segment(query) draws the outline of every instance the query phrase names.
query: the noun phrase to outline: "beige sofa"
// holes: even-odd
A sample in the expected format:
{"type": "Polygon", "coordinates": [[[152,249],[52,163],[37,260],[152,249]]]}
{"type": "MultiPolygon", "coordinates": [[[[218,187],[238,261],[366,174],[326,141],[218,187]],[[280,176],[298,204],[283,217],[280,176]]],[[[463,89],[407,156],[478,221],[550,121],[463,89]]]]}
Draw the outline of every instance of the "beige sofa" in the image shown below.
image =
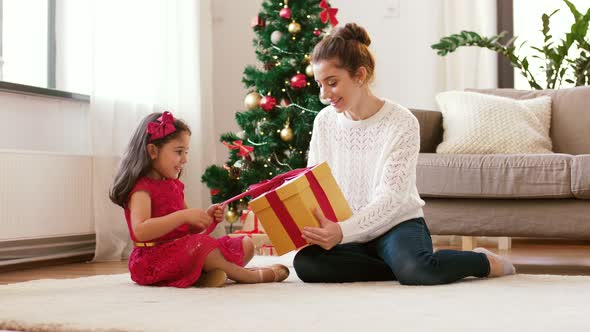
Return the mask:
{"type": "Polygon", "coordinates": [[[442,113],[435,111],[412,110],[421,125],[421,149],[417,167],[417,184],[420,195],[426,202],[424,209],[426,220],[433,235],[463,235],[463,249],[469,249],[474,246],[474,236],[500,237],[500,249],[510,248],[510,237],[561,238],[590,240],[590,87],[578,87],[570,89],[531,91],[509,89],[477,90],[472,91],[519,99],[533,98],[542,95],[552,96],[552,117],[550,134],[553,144],[554,154],[480,155],[435,154],[436,147],[442,140],[442,113]]]}

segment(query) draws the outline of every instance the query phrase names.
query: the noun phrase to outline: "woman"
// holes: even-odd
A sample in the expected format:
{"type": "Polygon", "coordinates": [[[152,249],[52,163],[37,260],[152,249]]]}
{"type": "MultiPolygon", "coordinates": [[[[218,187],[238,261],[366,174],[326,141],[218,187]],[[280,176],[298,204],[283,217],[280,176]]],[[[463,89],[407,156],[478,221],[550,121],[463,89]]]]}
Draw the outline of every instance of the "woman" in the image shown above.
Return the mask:
{"type": "Polygon", "coordinates": [[[354,213],[352,217],[340,223],[334,223],[324,217],[319,210],[314,212],[322,227],[306,227],[301,234],[312,245],[300,250],[295,257],[294,266],[299,278],[306,282],[343,282],[397,280],[403,285],[432,285],[450,283],[469,276],[482,277],[493,277],[516,273],[514,267],[509,261],[482,248],[471,251],[441,250],[434,253],[429,231],[423,217],[422,207],[425,203],[420,199],[416,186],[416,166],[419,150],[419,123],[410,111],[398,104],[379,98],[372,93],[369,86],[374,74],[375,61],[368,47],[371,41],[366,31],[356,24],[348,24],[324,38],[314,49],[312,57],[315,79],[321,90],[321,97],[331,103],[316,116],[307,164],[313,165],[324,160],[328,162],[354,213]]]}

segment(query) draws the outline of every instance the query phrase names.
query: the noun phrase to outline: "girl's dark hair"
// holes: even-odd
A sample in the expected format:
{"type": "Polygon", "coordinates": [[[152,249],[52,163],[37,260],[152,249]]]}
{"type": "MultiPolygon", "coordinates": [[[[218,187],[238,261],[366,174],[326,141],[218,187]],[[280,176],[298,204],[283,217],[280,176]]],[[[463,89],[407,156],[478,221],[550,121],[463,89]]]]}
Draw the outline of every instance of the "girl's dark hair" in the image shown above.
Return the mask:
{"type": "Polygon", "coordinates": [[[115,178],[110,190],[109,196],[112,202],[124,208],[127,206],[128,196],[139,178],[145,175],[151,168],[151,161],[147,149],[147,144],[154,144],[159,148],[171,140],[179,136],[182,132],[186,132],[190,135],[191,131],[187,124],[178,119],[174,119],[174,126],[177,130],[164,137],[149,142],[150,134],[146,133],[149,122],[155,122],[163,113],[152,113],[145,117],[136,129],[120,162],[118,168],[115,178]]]}
{"type": "Polygon", "coordinates": [[[348,23],[343,27],[339,27],[326,36],[315,46],[310,60],[314,63],[324,60],[338,59],[337,67],[346,69],[349,73],[351,77],[355,77],[359,68],[364,66],[367,71],[367,82],[371,81],[374,75],[375,65],[374,57],[368,47],[372,42],[366,30],[362,27],[354,23],[348,23]]]}

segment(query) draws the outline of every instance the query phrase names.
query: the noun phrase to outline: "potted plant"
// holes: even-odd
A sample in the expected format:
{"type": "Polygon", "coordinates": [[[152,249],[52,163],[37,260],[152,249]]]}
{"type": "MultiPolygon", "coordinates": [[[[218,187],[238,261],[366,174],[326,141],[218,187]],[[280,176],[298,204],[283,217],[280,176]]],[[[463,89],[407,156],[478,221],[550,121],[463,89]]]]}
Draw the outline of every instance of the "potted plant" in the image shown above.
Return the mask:
{"type": "MultiPolygon", "coordinates": [[[[555,89],[560,87],[564,81],[577,86],[590,85],[590,40],[588,32],[590,20],[590,9],[584,14],[580,13],[570,1],[564,0],[574,17],[574,21],[569,32],[562,38],[558,40],[550,32],[550,19],[558,10],[542,15],[542,31],[544,38],[543,45],[530,47],[537,52],[532,57],[544,60],[540,68],[545,76],[544,81],[547,89],[555,89]]],[[[515,46],[517,35],[504,44],[499,41],[506,35],[505,31],[491,37],[484,37],[473,31],[460,31],[462,32],[444,37],[437,43],[430,46],[436,50],[438,55],[444,56],[455,51],[458,47],[473,46],[487,48],[500,54],[508,59],[513,67],[518,68],[533,89],[543,89],[540,77],[535,77],[529,66],[529,59],[525,56],[519,56],[518,52],[526,42],[521,43],[519,47],[515,46]]]]}

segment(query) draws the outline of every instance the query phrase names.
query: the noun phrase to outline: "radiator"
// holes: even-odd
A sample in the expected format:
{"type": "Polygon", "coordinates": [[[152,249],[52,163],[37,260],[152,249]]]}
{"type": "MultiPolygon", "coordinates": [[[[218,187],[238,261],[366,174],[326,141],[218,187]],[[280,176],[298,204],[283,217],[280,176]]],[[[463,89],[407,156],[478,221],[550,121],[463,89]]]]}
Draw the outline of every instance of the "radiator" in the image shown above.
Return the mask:
{"type": "MultiPolygon", "coordinates": [[[[73,238],[72,243],[80,244],[80,236],[86,234],[86,238],[94,233],[92,191],[92,157],[42,152],[0,150],[0,248],[8,251],[7,245],[12,248],[9,257],[2,257],[0,250],[0,260],[25,258],[33,252],[29,249],[36,247],[35,240],[42,244],[48,254],[56,255],[56,248],[65,247],[69,237],[73,238]],[[55,248],[51,248],[51,238],[57,238],[55,248]],[[20,256],[14,248],[24,249],[20,256]]],[[[39,251],[34,254],[39,256],[39,251]]]]}

